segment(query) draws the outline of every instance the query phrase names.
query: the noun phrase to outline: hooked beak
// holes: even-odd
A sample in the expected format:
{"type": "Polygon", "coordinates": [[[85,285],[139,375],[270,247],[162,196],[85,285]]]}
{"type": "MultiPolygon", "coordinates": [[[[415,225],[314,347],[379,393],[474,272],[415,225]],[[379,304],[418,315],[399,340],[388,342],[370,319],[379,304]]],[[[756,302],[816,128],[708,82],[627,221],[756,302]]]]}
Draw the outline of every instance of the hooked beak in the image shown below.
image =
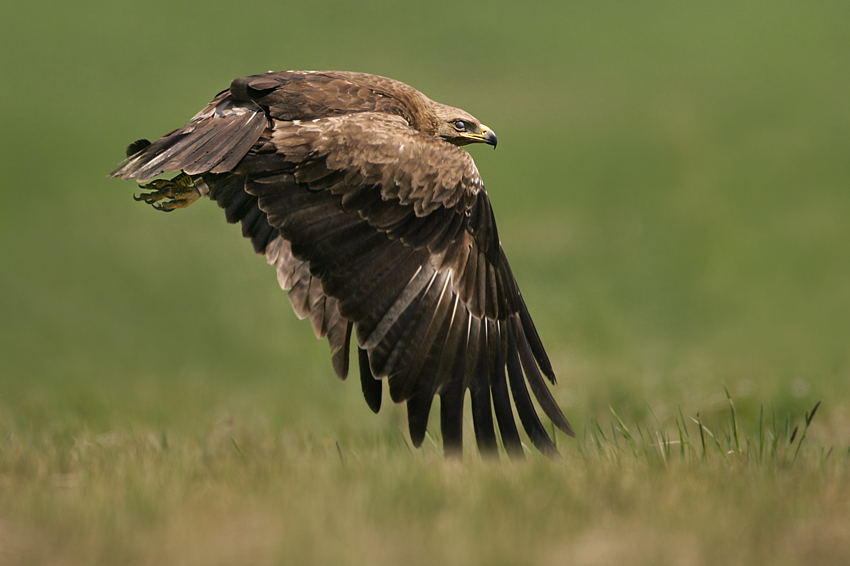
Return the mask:
{"type": "Polygon", "coordinates": [[[491,145],[495,148],[497,144],[497,137],[495,133],[486,126],[482,124],[480,127],[480,133],[466,132],[459,135],[462,141],[454,141],[459,145],[465,145],[471,143],[483,143],[491,145]]]}
{"type": "Polygon", "coordinates": [[[482,138],[483,143],[491,145],[495,148],[497,145],[497,137],[495,133],[490,129],[482,124],[481,126],[482,138]]]}

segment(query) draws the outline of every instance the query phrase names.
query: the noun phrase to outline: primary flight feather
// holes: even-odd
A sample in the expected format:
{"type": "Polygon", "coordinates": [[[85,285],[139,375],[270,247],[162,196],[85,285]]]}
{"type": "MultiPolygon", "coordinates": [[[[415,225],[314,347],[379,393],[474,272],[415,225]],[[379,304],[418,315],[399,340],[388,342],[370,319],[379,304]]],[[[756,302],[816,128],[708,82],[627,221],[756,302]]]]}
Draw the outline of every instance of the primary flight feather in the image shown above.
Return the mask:
{"type": "Polygon", "coordinates": [[[224,209],[228,223],[241,222],[243,234],[277,271],[279,281],[299,318],[310,318],[316,337],[328,337],[335,373],[344,380],[348,375],[350,340],[354,333],[363,394],[372,411],[379,411],[385,378],[393,401],[406,403],[411,441],[418,447],[423,440],[434,395],[440,395],[440,424],[446,454],[461,451],[464,396],[470,391],[475,436],[481,453],[497,452],[497,427],[505,450],[514,457],[523,455],[512,404],[531,442],[544,453],[556,454],[555,446],[537,415],[528,387],[551,422],[568,435],[575,436],[543,377],[555,384],[553,370],[501,247],[490,202],[472,157],[458,146],[474,143],[497,144],[495,133],[465,111],[434,102],[412,87],[391,79],[368,74],[331,71],[292,71],[237,78],[187,124],[152,143],[141,139],[127,147],[127,159],[110,176],[140,181],[148,192],[136,198],[167,212],[209,195],[224,209]],[[181,172],[171,180],[151,180],[164,172],[181,172]]]}

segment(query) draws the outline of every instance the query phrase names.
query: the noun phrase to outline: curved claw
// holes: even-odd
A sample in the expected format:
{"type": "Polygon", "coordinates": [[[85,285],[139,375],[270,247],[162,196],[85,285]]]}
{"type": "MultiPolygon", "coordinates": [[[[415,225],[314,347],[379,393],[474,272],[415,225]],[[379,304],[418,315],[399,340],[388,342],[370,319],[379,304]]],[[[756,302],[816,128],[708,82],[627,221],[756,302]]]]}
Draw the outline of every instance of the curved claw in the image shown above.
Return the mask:
{"type": "Polygon", "coordinates": [[[170,212],[178,208],[185,208],[200,198],[201,193],[194,185],[193,179],[185,173],[181,173],[172,179],[158,179],[144,185],[139,185],[140,189],[152,191],[133,196],[135,201],[143,201],[159,211],[170,212]],[[158,201],[164,201],[161,205],[158,201]]]}

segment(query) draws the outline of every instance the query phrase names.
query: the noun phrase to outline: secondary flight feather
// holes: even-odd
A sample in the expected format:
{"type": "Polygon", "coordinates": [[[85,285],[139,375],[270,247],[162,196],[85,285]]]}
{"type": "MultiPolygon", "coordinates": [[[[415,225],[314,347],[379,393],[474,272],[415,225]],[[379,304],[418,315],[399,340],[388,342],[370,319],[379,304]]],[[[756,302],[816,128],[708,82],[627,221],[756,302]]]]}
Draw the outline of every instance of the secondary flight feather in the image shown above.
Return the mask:
{"type": "Polygon", "coordinates": [[[547,382],[556,383],[552,367],[501,247],[490,202],[472,158],[461,146],[474,143],[497,144],[495,133],[465,111],[440,104],[401,82],[369,74],[331,71],[290,71],[237,78],[187,124],[152,143],[141,139],[127,147],[127,158],[110,176],[137,180],[147,192],[135,198],[169,212],[207,195],[223,208],[228,222],[241,224],[243,234],[275,269],[298,317],[309,318],[317,338],[328,338],[334,372],[343,380],[348,376],[352,335],[354,339],[363,394],[372,411],[380,410],[385,380],[393,402],[406,402],[410,437],[416,447],[423,442],[434,397],[440,395],[440,426],[446,454],[458,454],[462,448],[463,409],[466,392],[470,393],[473,425],[479,452],[496,453],[498,433],[508,454],[522,457],[522,443],[514,418],[514,410],[533,445],[547,454],[558,452],[538,416],[528,388],[553,424],[571,437],[574,432],[552,396],[547,382]],[[180,172],[171,179],[153,179],[166,172],[180,172]]]}

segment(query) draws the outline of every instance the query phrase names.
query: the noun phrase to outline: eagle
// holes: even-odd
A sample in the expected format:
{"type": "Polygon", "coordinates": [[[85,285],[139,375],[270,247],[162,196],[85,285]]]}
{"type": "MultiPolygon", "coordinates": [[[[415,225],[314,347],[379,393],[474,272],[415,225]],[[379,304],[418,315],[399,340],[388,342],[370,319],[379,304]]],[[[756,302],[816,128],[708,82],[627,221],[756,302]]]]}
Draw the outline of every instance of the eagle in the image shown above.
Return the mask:
{"type": "Polygon", "coordinates": [[[473,429],[480,454],[498,455],[498,438],[509,457],[525,457],[513,410],[532,444],[543,453],[557,457],[557,448],[537,414],[529,389],[553,425],[571,437],[575,435],[543,377],[555,385],[555,375],[501,245],[491,204],[473,159],[462,146],[479,143],[497,146],[496,133],[465,111],[435,102],[403,82],[369,74],[333,71],[287,71],[237,78],[184,126],[152,142],[141,138],[126,149],[127,158],[109,176],[136,180],[145,192],[134,198],[164,212],[184,208],[205,195],[216,201],[230,223],[240,223],[243,234],[274,268],[298,318],[309,318],[315,335],[329,341],[333,371],[343,381],[349,373],[351,337],[355,337],[362,392],[370,409],[379,412],[385,379],[393,402],[405,402],[411,443],[418,448],[424,440],[434,397],[438,395],[444,453],[448,456],[461,454],[464,400],[469,390],[473,429]],[[170,179],[158,177],[165,172],[178,172],[170,179]]]}

